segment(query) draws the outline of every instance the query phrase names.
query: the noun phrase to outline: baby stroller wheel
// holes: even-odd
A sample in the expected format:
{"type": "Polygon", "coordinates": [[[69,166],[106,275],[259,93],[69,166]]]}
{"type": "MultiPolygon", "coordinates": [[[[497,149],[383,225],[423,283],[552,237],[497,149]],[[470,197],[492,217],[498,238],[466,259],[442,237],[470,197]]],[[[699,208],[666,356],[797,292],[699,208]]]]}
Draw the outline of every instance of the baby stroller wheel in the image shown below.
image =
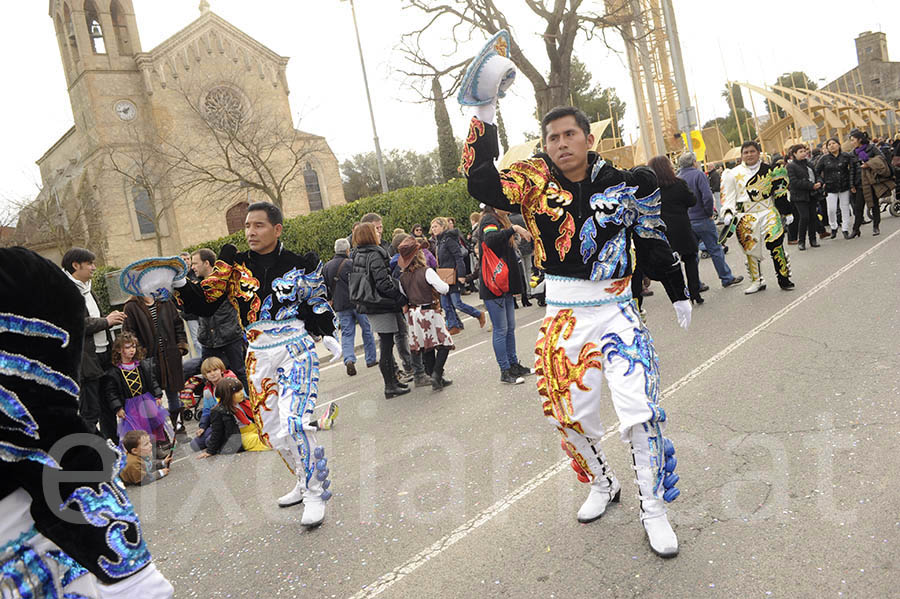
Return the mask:
{"type": "Polygon", "coordinates": [[[200,421],[202,414],[202,405],[198,404],[194,409],[193,412],[193,416],[195,420],[200,421]]]}
{"type": "Polygon", "coordinates": [[[893,201],[889,204],[889,211],[892,216],[896,217],[900,217],[900,199],[893,201]]]}
{"type": "Polygon", "coordinates": [[[184,409],[181,414],[183,421],[187,422],[193,419],[194,417],[192,410],[188,409],[184,409]]]}

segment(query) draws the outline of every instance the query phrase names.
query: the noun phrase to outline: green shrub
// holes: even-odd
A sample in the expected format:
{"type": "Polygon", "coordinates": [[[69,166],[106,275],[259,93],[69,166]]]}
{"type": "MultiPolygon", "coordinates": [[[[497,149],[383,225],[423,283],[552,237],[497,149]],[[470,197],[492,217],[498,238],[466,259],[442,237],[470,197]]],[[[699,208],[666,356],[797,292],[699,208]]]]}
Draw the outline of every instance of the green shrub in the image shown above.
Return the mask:
{"type": "MultiPolygon", "coordinates": [[[[462,232],[470,231],[469,213],[478,210],[478,202],[468,195],[465,179],[455,179],[446,183],[422,187],[410,187],[362,199],[354,202],[286,220],[281,238],[286,248],[295,252],[315,251],[324,262],[333,255],[334,240],[350,235],[353,226],[365,213],[374,212],[380,214],[383,220],[385,238],[389,241],[392,230],[399,227],[409,232],[414,224],[421,224],[427,232],[432,217],[441,216],[453,217],[462,232]]],[[[249,249],[242,230],[231,235],[192,246],[185,250],[191,252],[200,248],[207,247],[218,253],[224,244],[232,243],[241,251],[249,249]]]]}
{"type": "Polygon", "coordinates": [[[118,270],[118,267],[112,266],[101,266],[96,269],[93,275],[92,282],[92,290],[96,298],[101,315],[107,315],[112,309],[109,302],[109,292],[107,288],[105,274],[111,271],[118,270]]]}

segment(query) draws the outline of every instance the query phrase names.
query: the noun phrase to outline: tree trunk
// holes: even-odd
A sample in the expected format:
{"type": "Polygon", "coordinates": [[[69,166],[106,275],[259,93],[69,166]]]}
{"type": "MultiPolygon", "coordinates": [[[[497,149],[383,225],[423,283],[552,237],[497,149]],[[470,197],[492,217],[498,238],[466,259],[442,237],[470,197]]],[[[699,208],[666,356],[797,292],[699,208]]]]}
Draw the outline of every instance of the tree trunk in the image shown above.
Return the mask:
{"type": "Polygon", "coordinates": [[[440,173],[443,181],[447,181],[456,177],[459,158],[454,138],[450,119],[438,77],[432,77],[432,96],[434,104],[434,111],[437,133],[440,173]]]}
{"type": "Polygon", "coordinates": [[[509,150],[509,144],[505,124],[502,118],[502,115],[498,107],[496,114],[497,120],[498,134],[499,138],[504,154],[509,150]]]}

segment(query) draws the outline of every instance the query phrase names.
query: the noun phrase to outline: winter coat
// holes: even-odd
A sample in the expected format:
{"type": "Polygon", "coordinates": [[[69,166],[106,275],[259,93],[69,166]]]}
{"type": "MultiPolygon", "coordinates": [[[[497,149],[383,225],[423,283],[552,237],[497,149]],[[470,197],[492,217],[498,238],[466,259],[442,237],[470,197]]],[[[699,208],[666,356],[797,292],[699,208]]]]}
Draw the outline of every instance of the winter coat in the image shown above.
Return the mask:
{"type": "Polygon", "coordinates": [[[869,207],[873,207],[875,199],[879,199],[889,195],[893,191],[896,186],[884,157],[879,153],[873,156],[870,153],[870,158],[867,162],[869,168],[864,168],[860,167],[861,175],[861,184],[866,204],[869,207]]]}
{"type": "MultiPolygon", "coordinates": [[[[509,273],[508,279],[509,285],[509,292],[505,295],[522,293],[522,278],[519,273],[518,261],[514,247],[510,245],[509,240],[516,234],[512,228],[504,228],[496,214],[485,213],[479,224],[480,236],[483,241],[497,256],[501,260],[506,263],[509,273]]],[[[483,272],[480,272],[479,289],[479,295],[481,299],[496,299],[500,297],[492,293],[484,281],[483,272]]]]}
{"type": "Polygon", "coordinates": [[[374,245],[365,245],[357,248],[352,259],[353,263],[350,277],[351,283],[351,300],[353,287],[352,283],[355,278],[368,280],[375,295],[368,301],[357,302],[354,298],[358,313],[369,314],[394,313],[401,312],[405,299],[400,291],[399,286],[391,275],[388,254],[382,247],[374,245]]]}
{"type": "MultiPolygon", "coordinates": [[[[700,170],[694,167],[679,169],[677,176],[685,182],[689,191],[695,198],[695,202],[692,202],[687,212],[690,220],[704,221],[711,218],[715,210],[714,200],[707,176],[700,170]]],[[[660,209],[665,213],[665,206],[660,209]]],[[[667,238],[672,242],[667,233],[667,238]]],[[[673,246],[673,249],[679,250],[673,246]]]]}
{"type": "Polygon", "coordinates": [[[787,169],[789,180],[789,185],[790,197],[792,202],[808,202],[815,199],[813,186],[815,181],[810,179],[809,171],[812,167],[807,160],[792,160],[787,164],[787,169]]]}
{"type": "Polygon", "coordinates": [[[231,413],[222,404],[218,404],[210,410],[210,419],[209,424],[211,432],[206,447],[206,452],[211,455],[220,454],[233,454],[241,451],[242,447],[241,433],[235,416],[231,413]]]}
{"type": "MultiPolygon", "coordinates": [[[[456,273],[455,281],[460,277],[464,277],[466,272],[464,260],[459,241],[459,235],[457,229],[450,230],[448,229],[436,237],[436,256],[438,263],[438,268],[454,268],[456,273]]],[[[449,291],[453,292],[458,291],[458,285],[454,283],[449,291]]]]}
{"type": "Polygon", "coordinates": [[[709,172],[708,177],[709,185],[712,192],[719,192],[721,187],[721,172],[716,168],[709,172]]]}
{"type": "Polygon", "coordinates": [[[344,311],[356,308],[350,300],[349,287],[349,276],[352,265],[352,261],[351,257],[345,254],[337,254],[323,266],[323,276],[328,292],[327,297],[332,301],[332,308],[336,311],[344,311]]]}
{"type": "Polygon", "coordinates": [[[163,477],[162,470],[168,468],[162,460],[154,460],[136,455],[132,453],[128,453],[126,457],[126,464],[120,472],[120,477],[126,485],[144,485],[155,481],[163,477]]]}
{"type": "Polygon", "coordinates": [[[853,186],[853,182],[857,180],[858,162],[850,153],[840,152],[836,157],[827,151],[817,162],[815,168],[817,180],[822,182],[826,193],[837,193],[847,191],[853,186]]]}
{"type": "MultiPolygon", "coordinates": [[[[109,324],[105,317],[93,318],[85,312],[85,327],[84,342],[82,350],[81,379],[86,380],[99,379],[104,373],[109,366],[108,362],[102,363],[101,358],[101,354],[97,354],[94,338],[94,334],[101,331],[106,331],[106,335],[108,343],[108,348],[111,348],[112,344],[108,330],[109,324]]],[[[92,290],[90,295],[94,296],[92,290]]],[[[96,295],[93,300],[96,302],[96,295]]]]}
{"type": "Polygon", "coordinates": [[[698,253],[698,244],[691,225],[691,220],[688,215],[689,209],[697,204],[697,199],[684,180],[678,179],[674,184],[660,187],[661,199],[661,216],[666,225],[666,236],[672,249],[684,256],[698,253]]]}
{"type": "MultiPolygon", "coordinates": [[[[118,366],[113,366],[107,370],[101,382],[102,398],[113,414],[120,409],[124,408],[125,401],[133,396],[118,366]]],[[[144,360],[139,363],[138,368],[141,380],[143,392],[150,392],[154,398],[161,398],[163,393],[156,379],[149,362],[144,360]]]]}
{"type": "Polygon", "coordinates": [[[180,390],[185,382],[181,357],[189,349],[183,323],[172,301],[156,301],[158,326],[154,326],[154,322],[147,305],[142,298],[130,298],[124,308],[126,318],[123,329],[134,334],[145,351],[148,357],[153,359],[159,385],[168,390],[180,390]]]}
{"type": "Polygon", "coordinates": [[[237,312],[231,302],[223,302],[212,316],[206,316],[198,317],[198,340],[201,346],[208,348],[217,348],[224,347],[238,340],[242,339],[243,335],[237,312]]]}

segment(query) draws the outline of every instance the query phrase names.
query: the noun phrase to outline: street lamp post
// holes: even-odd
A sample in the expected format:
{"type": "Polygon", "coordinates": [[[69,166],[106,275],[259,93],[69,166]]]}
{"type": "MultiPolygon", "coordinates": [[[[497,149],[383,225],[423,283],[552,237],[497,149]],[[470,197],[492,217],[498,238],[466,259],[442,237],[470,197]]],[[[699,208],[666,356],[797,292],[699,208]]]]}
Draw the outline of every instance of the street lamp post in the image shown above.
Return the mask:
{"type": "Polygon", "coordinates": [[[357,42],[365,88],[373,131],[377,162],[379,170],[379,174],[383,193],[389,192],[386,179],[383,158],[378,137],[367,77],[363,53],[358,28],[355,11],[354,0],[349,0],[357,42]]]}

